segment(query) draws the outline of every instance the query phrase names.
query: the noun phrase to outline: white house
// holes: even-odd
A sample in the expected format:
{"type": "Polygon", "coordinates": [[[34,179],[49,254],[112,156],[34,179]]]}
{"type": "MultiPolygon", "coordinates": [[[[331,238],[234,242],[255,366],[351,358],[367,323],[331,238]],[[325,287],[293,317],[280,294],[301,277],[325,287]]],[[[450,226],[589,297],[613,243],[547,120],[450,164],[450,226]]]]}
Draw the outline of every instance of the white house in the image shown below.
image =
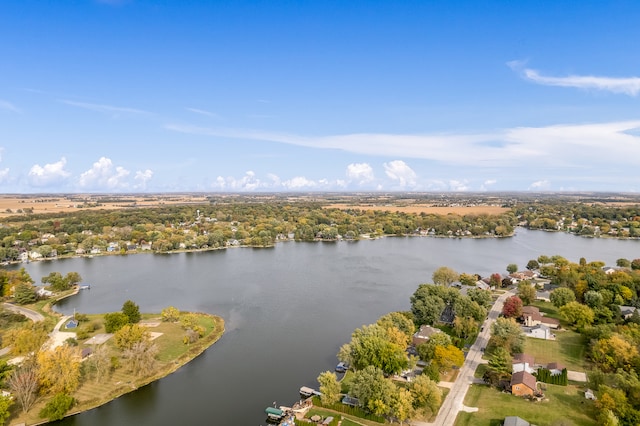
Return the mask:
{"type": "Polygon", "coordinates": [[[543,324],[539,324],[532,327],[524,327],[523,330],[526,337],[530,337],[535,338],[547,340],[555,340],[555,335],[551,331],[549,327],[543,324]]]}
{"type": "Polygon", "coordinates": [[[530,355],[521,353],[519,354],[515,354],[512,363],[512,373],[516,373],[519,372],[524,371],[530,374],[532,374],[538,370],[534,366],[534,357],[530,355]]]}

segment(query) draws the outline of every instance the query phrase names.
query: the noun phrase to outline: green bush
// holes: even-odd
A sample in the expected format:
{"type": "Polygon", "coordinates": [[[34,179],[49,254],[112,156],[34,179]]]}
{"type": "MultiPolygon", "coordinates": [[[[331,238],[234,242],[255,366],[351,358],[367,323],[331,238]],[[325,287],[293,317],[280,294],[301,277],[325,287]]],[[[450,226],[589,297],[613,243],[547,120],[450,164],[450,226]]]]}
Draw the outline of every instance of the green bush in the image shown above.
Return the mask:
{"type": "Polygon", "coordinates": [[[54,396],[53,399],[48,402],[43,409],[39,413],[40,418],[47,418],[51,421],[60,420],[64,417],[65,413],[67,413],[76,402],[74,398],[67,394],[59,393],[54,396]]]}

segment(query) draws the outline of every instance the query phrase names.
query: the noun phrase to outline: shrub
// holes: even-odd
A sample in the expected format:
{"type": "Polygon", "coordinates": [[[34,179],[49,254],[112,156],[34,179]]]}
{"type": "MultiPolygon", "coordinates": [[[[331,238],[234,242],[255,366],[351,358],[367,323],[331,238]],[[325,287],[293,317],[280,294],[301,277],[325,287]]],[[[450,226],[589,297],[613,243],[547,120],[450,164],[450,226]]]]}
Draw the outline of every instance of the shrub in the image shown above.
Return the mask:
{"type": "Polygon", "coordinates": [[[40,418],[47,418],[51,421],[61,420],[64,416],[75,403],[75,399],[69,395],[61,393],[55,395],[53,399],[48,402],[43,409],[39,413],[40,418]]]}

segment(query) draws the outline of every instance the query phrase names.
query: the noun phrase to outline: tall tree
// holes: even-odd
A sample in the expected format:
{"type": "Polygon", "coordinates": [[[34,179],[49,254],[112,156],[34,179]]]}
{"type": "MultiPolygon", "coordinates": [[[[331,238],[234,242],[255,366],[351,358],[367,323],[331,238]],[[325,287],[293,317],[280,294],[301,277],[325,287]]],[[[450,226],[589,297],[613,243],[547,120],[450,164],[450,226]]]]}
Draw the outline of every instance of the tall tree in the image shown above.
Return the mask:
{"type": "Polygon", "coordinates": [[[506,299],[504,303],[502,311],[502,315],[507,318],[519,318],[522,314],[523,302],[519,297],[514,295],[506,299]]]}
{"type": "Polygon", "coordinates": [[[430,285],[422,284],[418,288],[411,297],[411,310],[414,316],[417,325],[429,324],[431,325],[436,323],[439,319],[445,307],[445,303],[443,299],[435,294],[429,289],[430,285]]]}
{"type": "Polygon", "coordinates": [[[447,346],[436,346],[434,353],[433,362],[437,364],[441,372],[446,371],[454,367],[461,367],[464,362],[464,354],[460,349],[453,345],[449,345],[447,346]]]}
{"type": "Polygon", "coordinates": [[[456,271],[451,268],[443,266],[444,267],[440,267],[433,272],[432,279],[434,284],[443,286],[447,286],[459,279],[459,275],[456,271]]]}
{"type": "Polygon", "coordinates": [[[575,301],[576,299],[574,291],[569,288],[562,287],[554,290],[550,293],[550,300],[555,307],[559,308],[567,304],[567,303],[575,301]]]}
{"type": "Polygon", "coordinates": [[[0,424],[3,425],[5,421],[9,418],[11,414],[10,410],[11,406],[13,403],[13,399],[9,396],[0,396],[0,424]]]}
{"type": "Polygon", "coordinates": [[[489,344],[496,347],[502,347],[509,351],[512,354],[522,352],[524,345],[524,337],[520,327],[513,318],[509,318],[499,317],[491,326],[492,335],[489,344]]]}
{"type": "Polygon", "coordinates": [[[384,415],[390,411],[396,392],[395,385],[384,377],[384,373],[379,369],[373,366],[369,366],[356,372],[353,379],[351,387],[351,393],[360,400],[360,404],[366,409],[377,415],[384,415]]]}
{"type": "Polygon", "coordinates": [[[518,267],[516,264],[512,263],[507,265],[506,269],[509,274],[512,274],[518,271],[518,267]]]}
{"type": "Polygon", "coordinates": [[[435,381],[432,380],[425,374],[418,376],[410,383],[410,390],[414,399],[414,408],[421,411],[425,417],[429,418],[432,414],[437,412],[437,410],[441,403],[442,397],[442,392],[435,381]]]}
{"type": "Polygon", "coordinates": [[[38,388],[39,388],[38,373],[38,368],[36,362],[28,361],[23,363],[20,367],[16,368],[8,379],[7,383],[12,393],[22,408],[23,412],[28,412],[31,408],[36,400],[38,388]]]}
{"type": "Polygon", "coordinates": [[[530,281],[526,280],[525,281],[521,281],[518,285],[517,289],[518,295],[522,301],[524,305],[530,305],[536,298],[536,290],[534,286],[532,286],[530,281]]]}
{"type": "Polygon", "coordinates": [[[560,308],[560,312],[564,319],[580,328],[592,324],[595,318],[594,312],[591,308],[576,301],[572,301],[560,308]]]}
{"type": "Polygon", "coordinates": [[[36,291],[32,284],[25,283],[20,283],[15,286],[14,297],[15,303],[22,305],[34,303],[36,301],[37,297],[36,291]]]}
{"type": "Polygon", "coordinates": [[[139,306],[132,301],[128,300],[124,302],[121,312],[126,315],[128,319],[128,324],[135,324],[139,322],[141,318],[140,309],[139,311],[139,306]]]}
{"type": "Polygon", "coordinates": [[[322,403],[326,405],[330,405],[335,403],[339,401],[340,397],[341,386],[337,379],[336,374],[330,371],[325,371],[318,376],[317,380],[320,385],[319,389],[321,393],[321,399],[322,403]]]}
{"type": "Polygon", "coordinates": [[[44,390],[52,394],[63,393],[70,394],[78,387],[80,378],[80,358],[80,353],[78,348],[63,345],[48,351],[40,351],[37,355],[39,383],[44,390]]]}
{"type": "Polygon", "coordinates": [[[143,376],[151,374],[154,370],[156,366],[156,357],[159,351],[159,350],[156,344],[149,340],[143,340],[133,344],[130,348],[124,350],[123,353],[124,358],[128,360],[127,365],[132,373],[138,376],[143,376]]]}
{"type": "Polygon", "coordinates": [[[410,418],[413,412],[413,397],[412,393],[408,390],[403,388],[398,388],[394,399],[391,404],[390,414],[394,417],[399,421],[400,425],[403,425],[406,420],[410,418]]]}

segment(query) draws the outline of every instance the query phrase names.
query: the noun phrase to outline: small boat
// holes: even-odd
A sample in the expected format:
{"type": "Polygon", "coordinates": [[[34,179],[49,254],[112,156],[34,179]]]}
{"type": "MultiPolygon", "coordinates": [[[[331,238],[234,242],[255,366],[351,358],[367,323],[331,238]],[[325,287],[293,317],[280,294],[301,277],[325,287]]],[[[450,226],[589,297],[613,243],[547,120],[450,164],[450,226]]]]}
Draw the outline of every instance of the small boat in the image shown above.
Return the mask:
{"type": "Polygon", "coordinates": [[[91,288],[90,284],[86,284],[79,286],[79,290],[89,290],[91,288]]]}
{"type": "Polygon", "coordinates": [[[280,421],[284,416],[284,412],[283,410],[272,407],[267,407],[265,410],[266,415],[267,413],[267,418],[272,421],[280,421]]]}

